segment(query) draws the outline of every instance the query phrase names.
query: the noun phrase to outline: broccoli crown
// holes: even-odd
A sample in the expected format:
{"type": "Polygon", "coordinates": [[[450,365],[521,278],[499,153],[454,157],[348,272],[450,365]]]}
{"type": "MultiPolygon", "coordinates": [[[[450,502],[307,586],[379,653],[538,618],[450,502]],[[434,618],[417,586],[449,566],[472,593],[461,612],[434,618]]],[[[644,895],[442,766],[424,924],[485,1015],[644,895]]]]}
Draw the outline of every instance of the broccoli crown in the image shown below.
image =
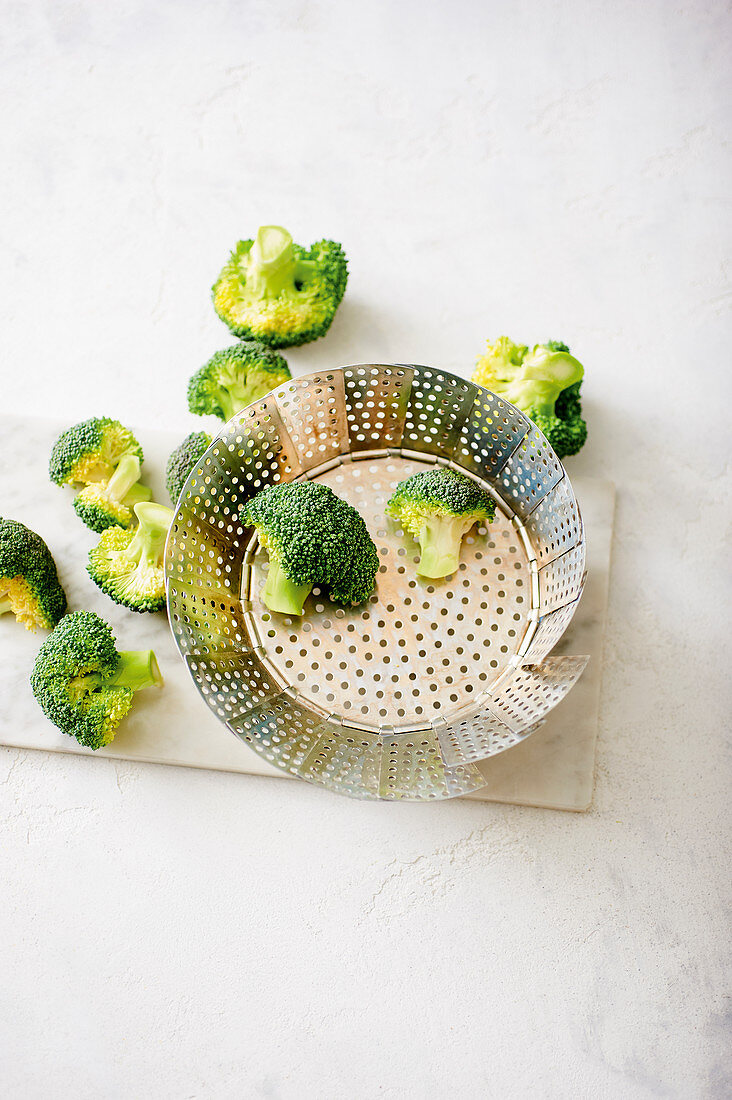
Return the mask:
{"type": "Polygon", "coordinates": [[[192,469],[211,444],[213,438],[204,431],[190,433],[172,452],[167,461],[165,474],[166,478],[166,487],[172,502],[176,504],[186,481],[192,469]]]}
{"type": "Polygon", "coordinates": [[[142,502],[133,508],[139,524],[135,531],[116,526],[105,530],[97,546],[90,551],[87,568],[88,573],[100,589],[116,602],[136,612],[153,612],[163,609],[166,601],[163,560],[166,537],[174,512],[167,507],[150,502],[142,502]]]}
{"type": "Polygon", "coordinates": [[[135,503],[151,499],[151,490],[139,484],[140,462],[137,455],[130,454],[123,456],[108,483],[95,483],[85,486],[73,500],[74,509],[85,524],[93,530],[101,533],[109,527],[117,525],[124,528],[132,527],[136,521],[132,508],[135,503]]]}
{"type": "Polygon", "coordinates": [[[587,438],[587,426],[581,415],[580,388],[585,369],[569,352],[568,346],[558,341],[550,341],[542,345],[537,345],[530,351],[526,346],[516,345],[506,337],[501,337],[494,345],[488,344],[486,355],[479,358],[472,380],[504,397],[528,415],[544,433],[560,458],[578,452],[587,438]]]}
{"type": "Polygon", "coordinates": [[[347,279],[347,260],[340,244],[329,240],[320,240],[307,249],[293,243],[288,231],[278,226],[264,226],[259,229],[255,239],[239,241],[213,287],[213,301],[217,314],[238,337],[254,337],[272,347],[285,347],[303,344],[324,335],[328,330],[345,291],[347,279]]]}
{"type": "Polygon", "coordinates": [[[59,581],[54,560],[46,543],[40,536],[19,522],[0,517],[0,614],[10,612],[31,631],[39,626],[51,630],[66,613],[67,603],[64,591],[59,581]]]}
{"type": "Polygon", "coordinates": [[[495,505],[491,497],[475,482],[454,470],[444,467],[435,467],[415,474],[399,483],[386,505],[386,512],[400,523],[404,529],[418,540],[422,552],[417,572],[422,576],[440,578],[452,574],[459,566],[460,549],[463,536],[479,521],[491,523],[495,516],[495,505]]]}
{"type": "Polygon", "coordinates": [[[160,685],[162,680],[153,651],[117,652],[114,637],[108,624],[93,612],[79,611],[65,616],[44,642],[36,658],[30,681],[33,693],[48,718],[61,730],[89,748],[97,749],[107,744],[114,738],[118,725],[131,708],[135,691],[147,686],[160,685]]]}
{"type": "Polygon", "coordinates": [[[379,562],[377,551],[360,514],[327,486],[312,482],[274,485],[263,490],[249,501],[242,515],[243,522],[256,527],[260,542],[269,552],[270,570],[265,588],[265,603],[273,610],[302,615],[302,603],[314,584],[327,587],[332,601],[345,605],[360,604],[372,593],[379,562]]]}
{"type": "Polygon", "coordinates": [[[50,458],[49,471],[51,480],[60,485],[79,483],[85,484],[109,480],[122,457],[128,454],[136,455],[141,463],[143,459],[143,451],[133,434],[118,421],[108,418],[91,418],[64,431],[54,444],[50,458]]]}
{"type": "Polygon", "coordinates": [[[421,521],[422,515],[438,513],[447,516],[474,516],[473,523],[480,519],[490,523],[495,518],[495,504],[487,492],[471,479],[448,467],[438,466],[419,472],[399,483],[386,505],[387,512],[402,523],[409,530],[421,521]]]}
{"type": "Polygon", "coordinates": [[[191,377],[188,387],[188,405],[191,412],[201,415],[208,414],[215,415],[226,421],[251,403],[262,398],[274,388],[291,378],[290,370],[284,358],[271,348],[253,340],[248,340],[214,354],[210,360],[191,377]]]}
{"type": "Polygon", "coordinates": [[[85,487],[73,500],[73,505],[77,514],[90,529],[100,533],[110,527],[117,525],[126,528],[132,527],[134,520],[134,515],[131,509],[120,502],[110,498],[106,492],[103,484],[93,484],[85,487]]]}

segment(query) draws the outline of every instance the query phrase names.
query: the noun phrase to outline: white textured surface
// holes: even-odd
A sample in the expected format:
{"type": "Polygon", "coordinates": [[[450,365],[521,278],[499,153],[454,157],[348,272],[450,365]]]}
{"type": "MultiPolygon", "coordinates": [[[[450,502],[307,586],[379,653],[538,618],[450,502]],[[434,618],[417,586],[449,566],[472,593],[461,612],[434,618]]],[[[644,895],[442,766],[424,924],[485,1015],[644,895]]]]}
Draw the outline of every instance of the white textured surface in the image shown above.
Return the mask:
{"type": "Polygon", "coordinates": [[[725,2],[530,0],[514,4],[180,3],[3,2],[2,9],[3,258],[0,303],[6,405],[76,418],[100,409],[173,428],[186,422],[184,379],[228,337],[208,306],[207,289],[231,243],[261,221],[285,221],[300,238],[341,237],[351,258],[352,283],[328,339],[290,355],[295,370],[358,359],[423,361],[466,372],[487,334],[566,338],[588,368],[586,407],[593,437],[573,472],[613,478],[619,490],[596,803],[588,816],[462,802],[423,807],[355,804],[296,783],[12,751],[0,751],[0,1039],[3,1093],[15,1097],[488,1097],[715,1098],[728,1095],[723,971],[728,959],[722,906],[730,901],[725,842],[729,775],[721,749],[729,715],[727,557],[729,353],[729,9],[725,2]]]}
{"type": "MultiPolygon", "coordinates": [[[[143,692],[111,745],[93,754],[40,716],[27,678],[42,636],[19,629],[12,614],[0,618],[0,698],[6,699],[0,745],[233,771],[280,778],[288,776],[230,733],[200,697],[176,646],[165,613],[138,617],[111,602],[92,582],[86,572],[88,552],[99,536],[83,527],[71,509],[72,489],[60,489],[47,478],[47,456],[65,424],[55,419],[0,416],[0,437],[6,445],[0,452],[0,498],[2,513],[34,527],[52,549],[72,611],[84,608],[101,614],[114,629],[119,649],[153,647],[165,679],[165,690],[143,692]]],[[[554,653],[591,655],[590,663],[567,698],[551,712],[544,726],[515,749],[480,764],[487,783],[470,798],[584,811],[592,798],[614,501],[613,485],[581,477],[574,487],[581,505],[588,547],[587,566],[589,574],[577,612],[554,653]]],[[[159,502],[168,501],[164,480],[165,461],[182,434],[149,429],[140,431],[134,421],[128,425],[137,432],[145,454],[142,479],[159,502]]]]}

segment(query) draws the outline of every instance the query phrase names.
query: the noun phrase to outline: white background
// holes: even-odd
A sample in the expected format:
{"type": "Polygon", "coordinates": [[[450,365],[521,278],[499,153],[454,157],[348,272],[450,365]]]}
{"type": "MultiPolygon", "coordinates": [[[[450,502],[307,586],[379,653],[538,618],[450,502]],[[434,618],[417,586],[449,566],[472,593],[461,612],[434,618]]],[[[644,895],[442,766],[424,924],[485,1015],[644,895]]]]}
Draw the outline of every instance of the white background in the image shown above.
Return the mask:
{"type": "Polygon", "coordinates": [[[522,342],[564,338],[584,363],[589,445],[569,471],[612,478],[619,489],[595,806],[587,816],[469,803],[421,806],[357,804],[298,783],[0,750],[0,1093],[15,1098],[172,1098],[725,1097],[731,1090],[724,1011],[729,776],[721,749],[729,712],[729,346],[729,6],[717,0],[552,0],[331,3],[2,0],[0,304],[3,395],[10,412],[60,414],[72,421],[96,413],[188,431],[186,378],[230,337],[211,309],[208,290],[233,243],[265,222],[284,222],[303,243],[325,236],[343,241],[352,267],[347,295],[327,338],[288,355],[294,372],[357,361],[419,361],[467,374],[486,339],[507,332],[522,342]]]}

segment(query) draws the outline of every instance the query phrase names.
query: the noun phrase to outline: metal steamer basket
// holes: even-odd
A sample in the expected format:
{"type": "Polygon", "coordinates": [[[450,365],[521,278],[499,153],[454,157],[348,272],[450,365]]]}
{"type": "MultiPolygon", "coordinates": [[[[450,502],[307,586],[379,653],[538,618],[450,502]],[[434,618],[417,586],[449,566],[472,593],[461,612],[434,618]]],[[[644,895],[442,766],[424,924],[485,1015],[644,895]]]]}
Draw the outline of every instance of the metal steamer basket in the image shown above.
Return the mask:
{"type": "Polygon", "coordinates": [[[426,800],[459,796],[481,787],[485,781],[476,763],[529,737],[574,684],[589,658],[582,656],[548,656],[574,614],[584,581],[585,545],[581,518],[569,477],[544,436],[519,410],[485,389],[435,368],[397,364],[352,366],[319,372],[288,382],[229,421],[187,479],[167,541],[166,572],[169,618],[177,645],[204,700],[227,727],[271,763],[306,780],[359,798],[426,800]],[[362,513],[381,557],[376,589],[368,603],[351,609],[336,607],[315,587],[301,619],[270,613],[259,598],[269,566],[253,530],[240,524],[239,510],[254,493],[271,484],[305,479],[326,483],[362,513]],[[476,526],[463,541],[460,570],[439,582],[417,577],[418,546],[383,510],[397,482],[436,463],[451,466],[482,484],[496,500],[497,516],[488,529],[476,526]]]}

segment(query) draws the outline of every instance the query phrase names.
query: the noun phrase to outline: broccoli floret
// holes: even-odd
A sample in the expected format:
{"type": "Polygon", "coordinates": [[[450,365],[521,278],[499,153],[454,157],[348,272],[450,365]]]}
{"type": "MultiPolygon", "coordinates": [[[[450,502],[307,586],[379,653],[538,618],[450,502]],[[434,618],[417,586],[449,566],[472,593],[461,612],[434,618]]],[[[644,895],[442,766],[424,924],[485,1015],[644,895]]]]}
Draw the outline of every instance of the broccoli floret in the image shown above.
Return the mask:
{"type": "Polygon", "coordinates": [[[151,502],[142,502],[133,508],[139,524],[134,531],[117,526],[108,528],[103,534],[97,546],[90,551],[87,571],[98,587],[116,602],[136,612],[154,612],[164,608],[166,600],[164,580],[163,557],[167,533],[174,514],[170,508],[151,502]]]}
{"type": "Polygon", "coordinates": [[[557,341],[550,341],[543,345],[536,345],[530,352],[526,346],[516,345],[506,337],[502,337],[493,345],[489,344],[486,354],[478,360],[472,380],[504,397],[528,415],[545,435],[560,458],[577,453],[586,442],[587,426],[581,415],[580,389],[585,368],[569,353],[567,345],[557,341]]]}
{"type": "Polygon", "coordinates": [[[115,639],[108,624],[92,612],[80,611],[65,616],[44,642],[36,658],[30,681],[33,693],[46,715],[62,732],[75,738],[79,743],[92,749],[97,749],[113,741],[120,722],[132,707],[134,692],[148,686],[162,686],[163,680],[153,650],[118,652],[115,647],[115,639]]]}
{"type": "Polygon", "coordinates": [[[475,482],[451,469],[444,467],[438,467],[415,474],[399,483],[386,506],[386,512],[419,542],[422,554],[416,573],[427,578],[442,578],[455,572],[458,568],[462,538],[476,522],[491,523],[495,516],[495,504],[489,495],[475,482]]]}
{"type": "Polygon", "coordinates": [[[126,455],[136,455],[140,462],[144,460],[142,448],[131,432],[118,421],[108,418],[91,418],[64,431],[53,446],[49,466],[50,479],[58,484],[86,484],[109,481],[121,459],[126,455]]]}
{"type": "Polygon", "coordinates": [[[29,631],[39,627],[52,629],[66,613],[67,603],[64,591],[59,581],[54,560],[46,543],[40,536],[19,522],[0,517],[0,614],[12,612],[18,622],[23,623],[29,631]]]}
{"type": "Polygon", "coordinates": [[[112,526],[118,525],[124,528],[132,527],[135,522],[135,516],[132,509],[135,504],[151,499],[152,494],[149,488],[138,483],[140,475],[140,461],[137,455],[128,454],[121,459],[113,475],[107,483],[95,483],[85,486],[73,500],[74,509],[85,524],[94,531],[101,532],[112,526]]]}
{"type": "Polygon", "coordinates": [[[372,593],[379,562],[376,548],[359,513],[325,485],[311,482],[276,485],[263,490],[251,499],[242,513],[242,521],[256,528],[260,543],[268,550],[269,570],[263,594],[264,603],[270,610],[291,615],[302,615],[306,598],[315,584],[329,589],[330,599],[339,604],[350,605],[362,603],[372,593]]]}
{"type": "Polygon", "coordinates": [[[577,383],[561,392],[556,402],[554,416],[547,416],[541,413],[532,414],[532,418],[544,434],[559,457],[563,458],[578,453],[587,440],[587,425],[581,414],[580,383],[577,383]]]}
{"type": "Polygon", "coordinates": [[[211,444],[212,438],[207,432],[191,432],[171,453],[166,464],[166,488],[174,505],[177,503],[189,474],[195,465],[211,444]]]}
{"type": "Polygon", "coordinates": [[[258,229],[256,239],[239,241],[213,287],[213,303],[219,316],[238,337],[254,337],[274,348],[301,345],[324,335],[328,330],[345,291],[347,279],[347,261],[340,244],[323,239],[306,249],[294,243],[288,231],[279,226],[263,226],[258,229]]]}
{"type": "Polygon", "coordinates": [[[201,415],[210,414],[215,415],[226,421],[251,403],[262,398],[274,388],[292,377],[289,368],[283,357],[268,347],[256,341],[243,341],[237,345],[218,352],[190,378],[188,389],[188,405],[191,412],[201,415]]]}

